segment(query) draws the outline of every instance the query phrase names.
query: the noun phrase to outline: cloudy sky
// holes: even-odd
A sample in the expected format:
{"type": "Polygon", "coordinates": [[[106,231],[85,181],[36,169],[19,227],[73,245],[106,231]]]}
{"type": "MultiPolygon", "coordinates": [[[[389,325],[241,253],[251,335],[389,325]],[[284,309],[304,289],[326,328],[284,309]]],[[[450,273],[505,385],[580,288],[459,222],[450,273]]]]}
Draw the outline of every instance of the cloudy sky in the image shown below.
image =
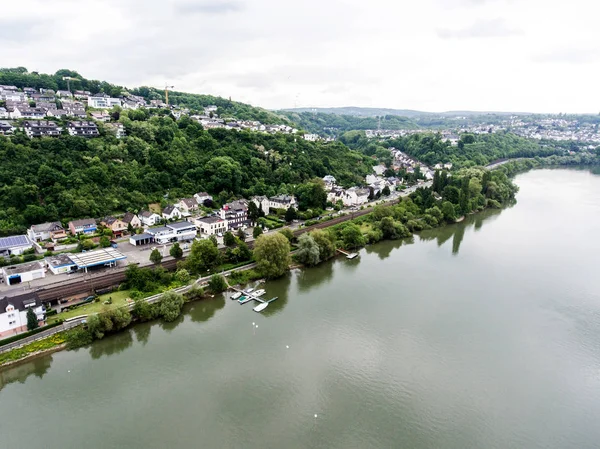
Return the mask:
{"type": "Polygon", "coordinates": [[[128,86],[173,84],[176,90],[219,95],[269,108],[321,106],[356,106],[402,108],[435,111],[458,110],[489,110],[544,112],[600,112],[600,28],[597,23],[599,8],[594,0],[303,0],[295,2],[278,0],[22,0],[3,3],[0,19],[0,66],[19,66],[52,73],[61,68],[75,69],[88,78],[101,79],[128,86]]]}

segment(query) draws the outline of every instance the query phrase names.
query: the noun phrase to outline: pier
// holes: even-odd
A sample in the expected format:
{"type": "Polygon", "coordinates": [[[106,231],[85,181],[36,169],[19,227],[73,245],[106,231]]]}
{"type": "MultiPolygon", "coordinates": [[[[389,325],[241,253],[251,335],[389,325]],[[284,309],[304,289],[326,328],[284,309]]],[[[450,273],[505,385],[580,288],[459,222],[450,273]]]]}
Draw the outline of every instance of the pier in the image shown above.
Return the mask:
{"type": "Polygon", "coordinates": [[[278,297],[274,297],[268,300],[261,299],[259,296],[255,295],[251,292],[252,293],[246,293],[241,289],[236,287],[230,286],[229,289],[241,294],[242,296],[237,300],[240,304],[244,304],[251,301],[256,301],[262,304],[267,304],[274,301],[278,299],[278,297]],[[245,298],[243,299],[240,301],[241,298],[245,298]]]}
{"type": "Polygon", "coordinates": [[[357,257],[358,257],[358,253],[349,253],[341,249],[337,249],[338,252],[345,255],[347,259],[353,259],[357,257]]]}

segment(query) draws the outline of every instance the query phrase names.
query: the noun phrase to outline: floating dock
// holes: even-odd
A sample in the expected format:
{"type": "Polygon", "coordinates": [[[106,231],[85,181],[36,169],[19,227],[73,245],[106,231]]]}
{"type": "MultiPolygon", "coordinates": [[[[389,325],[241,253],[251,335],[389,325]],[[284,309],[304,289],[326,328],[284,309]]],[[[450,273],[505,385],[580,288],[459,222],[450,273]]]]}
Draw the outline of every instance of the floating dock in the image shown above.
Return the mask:
{"type": "Polygon", "coordinates": [[[337,249],[337,251],[345,255],[347,259],[349,259],[351,260],[357,257],[358,257],[358,253],[349,253],[343,250],[339,249],[337,249]]]}

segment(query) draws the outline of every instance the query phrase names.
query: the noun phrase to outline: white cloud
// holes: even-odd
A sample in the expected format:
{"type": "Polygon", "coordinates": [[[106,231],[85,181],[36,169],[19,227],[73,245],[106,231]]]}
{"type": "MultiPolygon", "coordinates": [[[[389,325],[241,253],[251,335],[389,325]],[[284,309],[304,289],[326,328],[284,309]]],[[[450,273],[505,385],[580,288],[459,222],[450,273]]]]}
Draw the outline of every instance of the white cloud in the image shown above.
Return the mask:
{"type": "Polygon", "coordinates": [[[306,0],[292,4],[275,0],[148,0],[141,2],[114,0],[24,0],[3,5],[0,33],[3,66],[24,66],[32,70],[50,72],[69,67],[89,78],[102,79],[128,86],[174,84],[177,90],[220,95],[270,108],[300,106],[343,106],[347,105],[435,110],[509,110],[543,112],[597,112],[600,102],[595,74],[600,68],[598,45],[600,34],[595,22],[599,6],[586,0],[563,2],[543,0],[432,0],[412,1],[306,0]]]}

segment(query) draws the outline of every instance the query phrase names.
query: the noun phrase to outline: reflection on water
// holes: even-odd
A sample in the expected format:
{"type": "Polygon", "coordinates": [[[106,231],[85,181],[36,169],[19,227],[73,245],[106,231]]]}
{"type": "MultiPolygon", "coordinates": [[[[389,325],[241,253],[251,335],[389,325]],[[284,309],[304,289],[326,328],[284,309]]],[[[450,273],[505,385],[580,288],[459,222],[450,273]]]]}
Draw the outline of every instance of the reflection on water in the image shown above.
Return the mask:
{"type": "MultiPolygon", "coordinates": [[[[404,239],[400,240],[387,241],[385,245],[377,245],[379,244],[371,245],[366,247],[366,252],[369,254],[376,254],[380,260],[384,260],[390,256],[393,250],[400,248],[403,244],[404,245],[414,244],[414,237],[404,239]]],[[[357,258],[352,261],[348,261],[358,263],[359,259],[357,258]]]]}
{"type": "Polygon", "coordinates": [[[276,296],[278,299],[270,304],[261,314],[265,316],[273,316],[283,311],[288,302],[290,290],[290,284],[294,275],[298,280],[304,270],[296,270],[295,273],[289,273],[278,280],[269,282],[267,292],[263,298],[268,300],[276,296]]]}
{"type": "Polygon", "coordinates": [[[136,340],[142,344],[142,345],[146,345],[149,339],[151,333],[152,325],[149,323],[141,323],[134,325],[132,329],[136,337],[136,340]]]}
{"type": "Polygon", "coordinates": [[[213,298],[208,298],[195,302],[189,304],[184,311],[185,314],[190,316],[191,321],[196,322],[203,322],[207,321],[213,317],[217,311],[225,307],[226,300],[224,295],[218,295],[213,298]]]}
{"type": "Polygon", "coordinates": [[[130,328],[119,333],[105,338],[96,342],[89,346],[90,356],[94,359],[98,359],[104,356],[108,356],[122,352],[131,346],[134,342],[132,329],[130,328]]]}
{"type": "Polygon", "coordinates": [[[24,383],[27,378],[31,375],[34,375],[40,379],[44,377],[51,365],[52,361],[52,355],[37,358],[25,363],[18,364],[2,370],[0,370],[0,392],[3,387],[13,382],[17,382],[24,383]]]}
{"type": "Polygon", "coordinates": [[[436,240],[439,247],[452,238],[452,254],[456,255],[458,254],[467,229],[472,228],[477,232],[482,228],[484,223],[492,223],[501,213],[502,209],[489,209],[482,212],[472,215],[467,216],[462,222],[433,229],[423,231],[418,234],[420,239],[424,241],[429,241],[436,240]]]}
{"type": "Polygon", "coordinates": [[[334,272],[334,260],[329,260],[318,265],[318,269],[302,269],[296,271],[298,291],[302,292],[307,292],[319,286],[332,280],[334,272]]]}

